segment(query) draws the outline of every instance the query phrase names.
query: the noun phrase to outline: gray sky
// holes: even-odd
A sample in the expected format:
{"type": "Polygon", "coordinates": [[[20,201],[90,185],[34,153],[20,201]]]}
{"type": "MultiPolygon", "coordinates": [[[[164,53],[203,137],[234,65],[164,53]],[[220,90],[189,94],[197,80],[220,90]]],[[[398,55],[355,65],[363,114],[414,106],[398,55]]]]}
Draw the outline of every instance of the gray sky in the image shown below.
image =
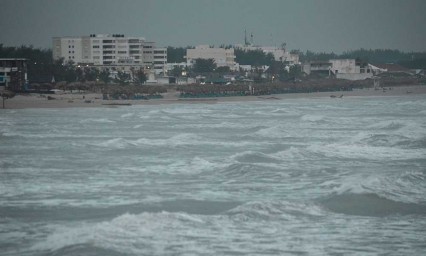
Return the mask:
{"type": "Polygon", "coordinates": [[[7,46],[30,45],[37,47],[50,48],[53,36],[75,36],[108,33],[118,33],[130,36],[142,36],[151,41],[156,41],[159,46],[182,46],[204,44],[214,45],[244,43],[244,29],[253,34],[255,44],[264,45],[279,45],[286,41],[288,49],[341,52],[347,50],[363,48],[387,48],[408,51],[426,51],[426,0],[420,0],[204,0],[0,0],[0,42],[7,46]]]}

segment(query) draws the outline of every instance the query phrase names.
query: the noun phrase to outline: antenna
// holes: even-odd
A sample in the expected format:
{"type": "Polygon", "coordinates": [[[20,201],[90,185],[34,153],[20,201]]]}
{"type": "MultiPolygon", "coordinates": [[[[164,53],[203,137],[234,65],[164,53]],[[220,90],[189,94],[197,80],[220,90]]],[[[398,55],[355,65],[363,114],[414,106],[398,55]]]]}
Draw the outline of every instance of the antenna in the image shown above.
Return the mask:
{"type": "Polygon", "coordinates": [[[247,37],[247,33],[245,28],[244,33],[244,45],[247,46],[248,44],[247,37]]]}

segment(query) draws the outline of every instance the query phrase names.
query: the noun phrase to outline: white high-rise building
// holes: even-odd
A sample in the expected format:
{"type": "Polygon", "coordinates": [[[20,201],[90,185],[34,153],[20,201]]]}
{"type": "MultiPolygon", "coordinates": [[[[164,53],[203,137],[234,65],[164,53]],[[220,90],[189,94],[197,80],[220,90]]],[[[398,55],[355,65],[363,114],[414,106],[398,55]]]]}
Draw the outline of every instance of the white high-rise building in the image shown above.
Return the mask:
{"type": "Polygon", "coordinates": [[[57,60],[62,58],[66,61],[71,60],[77,65],[102,66],[127,66],[148,68],[162,71],[167,61],[167,48],[156,49],[155,42],[148,42],[142,37],[126,37],[121,34],[93,34],[88,36],[74,37],[53,37],[53,58],[57,60]]]}

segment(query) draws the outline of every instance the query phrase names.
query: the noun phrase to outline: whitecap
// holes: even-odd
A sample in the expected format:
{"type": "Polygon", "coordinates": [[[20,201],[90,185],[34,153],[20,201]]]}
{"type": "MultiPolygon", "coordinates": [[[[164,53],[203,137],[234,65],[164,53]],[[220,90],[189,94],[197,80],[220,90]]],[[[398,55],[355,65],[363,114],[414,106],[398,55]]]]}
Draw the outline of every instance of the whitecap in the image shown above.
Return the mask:
{"type": "Polygon", "coordinates": [[[245,151],[232,155],[231,158],[232,159],[242,163],[269,163],[273,162],[277,163],[281,161],[272,154],[265,154],[261,152],[251,151],[245,151]]]}
{"type": "Polygon", "coordinates": [[[90,119],[85,119],[80,121],[80,123],[116,123],[115,121],[105,118],[88,118],[90,119]]]}
{"type": "Polygon", "coordinates": [[[369,126],[366,128],[377,130],[396,130],[400,129],[405,126],[406,126],[406,124],[402,122],[393,120],[389,120],[385,121],[380,121],[369,126]]]}
{"type": "Polygon", "coordinates": [[[122,115],[121,114],[121,118],[125,118],[132,117],[136,114],[132,113],[127,113],[122,115]]]}
{"type": "Polygon", "coordinates": [[[368,193],[356,194],[346,193],[348,194],[333,195],[322,201],[322,205],[333,212],[351,215],[353,215],[380,217],[392,215],[414,215],[412,214],[426,215],[426,206],[421,204],[407,203],[386,198],[373,193],[368,193]]]}
{"type": "Polygon", "coordinates": [[[347,144],[336,144],[320,145],[312,145],[307,147],[308,150],[314,153],[323,155],[330,158],[356,159],[360,160],[364,159],[371,160],[387,160],[392,161],[399,160],[420,159],[424,159],[424,153],[422,149],[406,149],[393,147],[373,146],[347,143],[347,144]]]}
{"type": "Polygon", "coordinates": [[[320,121],[324,119],[324,116],[320,115],[314,115],[306,114],[307,115],[303,115],[301,118],[302,121],[315,122],[316,122],[320,121]]]}
{"type": "Polygon", "coordinates": [[[121,138],[115,138],[111,139],[97,143],[92,143],[92,145],[100,147],[103,147],[111,149],[122,149],[132,145],[134,146],[135,144],[125,139],[121,138]]]}
{"type": "Polygon", "coordinates": [[[273,127],[262,128],[255,132],[254,131],[254,135],[270,138],[281,138],[286,137],[289,135],[279,126],[271,126],[273,127]]]}
{"type": "MultiPolygon", "coordinates": [[[[65,247],[80,244],[88,244],[107,249],[119,249],[136,254],[144,254],[151,249],[144,246],[140,247],[134,246],[136,244],[151,244],[157,241],[163,241],[159,244],[178,243],[176,239],[178,233],[185,232],[180,230],[185,230],[191,226],[202,227],[205,222],[200,216],[183,213],[179,213],[159,212],[160,213],[123,214],[111,220],[95,224],[84,223],[84,224],[69,226],[49,225],[49,229],[53,232],[43,240],[32,246],[31,250],[47,250],[51,251],[58,250],[65,247]]],[[[160,249],[158,247],[155,251],[158,253],[160,249]]]]}
{"type": "Polygon", "coordinates": [[[235,208],[228,211],[227,214],[240,218],[244,216],[248,218],[263,219],[282,219],[286,220],[306,217],[317,216],[322,216],[326,213],[322,208],[312,203],[306,203],[286,201],[252,201],[239,206],[235,208]]]}

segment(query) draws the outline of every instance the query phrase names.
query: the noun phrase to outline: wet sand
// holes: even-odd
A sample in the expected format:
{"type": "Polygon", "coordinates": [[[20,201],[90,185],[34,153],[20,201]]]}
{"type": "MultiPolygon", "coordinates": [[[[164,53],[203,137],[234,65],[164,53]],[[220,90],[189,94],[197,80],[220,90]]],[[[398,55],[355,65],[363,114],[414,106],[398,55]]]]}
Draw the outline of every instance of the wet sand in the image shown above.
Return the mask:
{"type": "Polygon", "coordinates": [[[426,85],[420,85],[416,86],[409,86],[387,87],[386,90],[375,90],[371,88],[367,89],[358,89],[351,91],[323,92],[303,93],[275,94],[271,95],[226,97],[204,98],[179,98],[179,92],[170,89],[167,93],[163,94],[164,98],[159,99],[141,100],[103,100],[101,94],[93,93],[65,93],[48,95],[54,98],[49,100],[47,95],[32,94],[24,95],[18,95],[11,99],[5,100],[5,109],[12,109],[35,108],[59,108],[82,107],[112,107],[134,105],[146,105],[191,103],[195,104],[200,103],[210,103],[212,104],[224,102],[256,101],[273,100],[279,100],[305,98],[320,98],[325,97],[329,98],[334,97],[337,99],[343,94],[342,98],[351,97],[386,96],[411,95],[426,94],[426,85]]]}

